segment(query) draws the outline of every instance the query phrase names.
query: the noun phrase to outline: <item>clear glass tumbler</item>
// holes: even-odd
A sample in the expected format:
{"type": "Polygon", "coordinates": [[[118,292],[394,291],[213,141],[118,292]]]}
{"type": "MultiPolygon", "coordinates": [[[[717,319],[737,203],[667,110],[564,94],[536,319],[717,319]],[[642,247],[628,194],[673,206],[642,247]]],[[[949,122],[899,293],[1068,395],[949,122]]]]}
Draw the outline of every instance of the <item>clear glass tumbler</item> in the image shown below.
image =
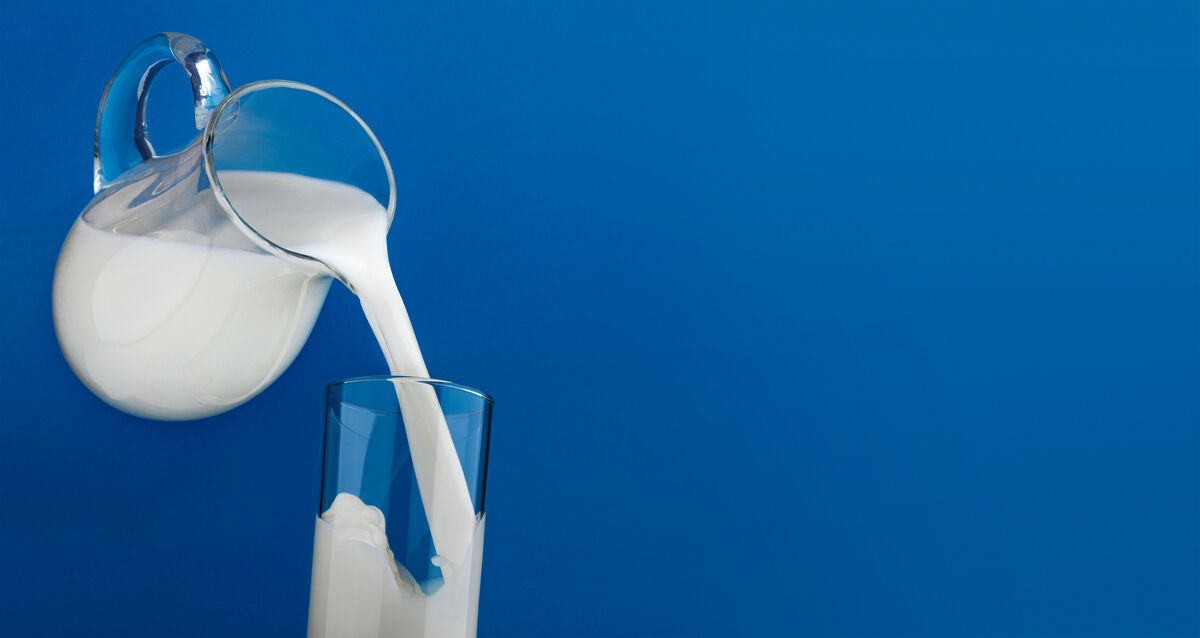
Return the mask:
{"type": "Polygon", "coordinates": [[[327,387],[321,501],[316,524],[308,636],[367,636],[448,637],[475,636],[484,529],[484,499],[492,399],[481,391],[448,382],[414,377],[377,376],[348,379],[327,387]],[[422,393],[434,393],[442,409],[476,514],[474,533],[462,556],[440,556],[426,517],[430,504],[423,504],[408,439],[428,431],[422,428],[405,428],[403,403],[422,393]]]}

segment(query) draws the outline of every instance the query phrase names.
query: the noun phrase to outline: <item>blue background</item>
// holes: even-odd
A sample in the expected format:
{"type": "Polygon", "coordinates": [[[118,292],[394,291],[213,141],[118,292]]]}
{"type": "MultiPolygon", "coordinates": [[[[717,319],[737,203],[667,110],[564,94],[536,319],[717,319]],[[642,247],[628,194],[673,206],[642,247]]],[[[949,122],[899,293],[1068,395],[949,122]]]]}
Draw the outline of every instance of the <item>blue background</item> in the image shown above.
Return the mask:
{"type": "MultiPolygon", "coordinates": [[[[90,197],[92,126],[104,82],[126,50],[145,36],[170,29],[195,35],[217,51],[233,86],[276,76],[315,84],[342,98],[375,129],[398,174],[398,216],[389,243],[397,272],[432,374],[488,390],[497,398],[488,496],[489,522],[479,629],[482,636],[1200,636],[1200,270],[1199,16],[1194,2],[302,3],[280,2],[9,3],[0,9],[3,416],[0,432],[0,635],[298,635],[304,631],[320,453],[323,384],[384,368],[353,296],[335,289],[308,344],[288,373],[253,402],[218,418],[181,424],[145,421],[110,410],[76,381],[57,349],[50,316],[50,283],[60,240],[90,197]]],[[[155,86],[163,139],[189,115],[183,76],[174,70],[155,86]]]]}

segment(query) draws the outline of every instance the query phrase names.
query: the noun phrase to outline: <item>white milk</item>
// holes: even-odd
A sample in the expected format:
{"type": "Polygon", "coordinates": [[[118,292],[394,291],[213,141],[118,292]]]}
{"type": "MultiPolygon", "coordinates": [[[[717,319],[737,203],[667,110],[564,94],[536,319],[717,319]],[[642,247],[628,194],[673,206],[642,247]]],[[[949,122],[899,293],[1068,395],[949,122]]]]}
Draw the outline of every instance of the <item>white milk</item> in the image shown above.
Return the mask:
{"type": "Polygon", "coordinates": [[[458,575],[427,596],[406,569],[395,561],[385,536],[386,524],[381,510],[366,505],[354,495],[342,492],[316,521],[308,633],[309,637],[402,636],[409,638],[457,638],[475,635],[485,517],[480,518],[458,575]]]}
{"type": "MultiPolygon", "coordinates": [[[[53,298],[58,335],[73,371],[99,396],[121,409],[150,418],[184,419],[210,415],[241,403],[275,379],[290,363],[306,339],[330,282],[318,265],[222,246],[237,245],[237,227],[226,222],[202,235],[177,228],[151,236],[98,231],[81,218],[71,232],[72,250],[64,252],[55,275],[53,298]]],[[[317,258],[337,272],[359,298],[393,375],[428,377],[406,310],[391,275],[386,246],[387,210],[367,193],[349,185],[290,174],[229,171],[218,174],[221,184],[241,216],[262,235],[287,249],[317,258]]],[[[466,482],[434,390],[427,386],[400,388],[398,396],[422,502],[447,584],[471,547],[477,523],[466,482]]],[[[101,203],[117,211],[127,202],[108,200],[101,203]]],[[[117,197],[135,197],[137,189],[123,189],[117,197]]]]}
{"type": "Polygon", "coordinates": [[[149,236],[125,235],[97,230],[80,218],[70,232],[71,251],[63,251],[55,275],[53,298],[56,329],[65,356],[78,377],[98,396],[119,409],[151,419],[191,419],[216,414],[244,402],[276,379],[298,354],[321,307],[330,279],[313,266],[288,262],[267,254],[209,245],[211,238],[181,231],[173,232],[171,241],[149,236]]]}

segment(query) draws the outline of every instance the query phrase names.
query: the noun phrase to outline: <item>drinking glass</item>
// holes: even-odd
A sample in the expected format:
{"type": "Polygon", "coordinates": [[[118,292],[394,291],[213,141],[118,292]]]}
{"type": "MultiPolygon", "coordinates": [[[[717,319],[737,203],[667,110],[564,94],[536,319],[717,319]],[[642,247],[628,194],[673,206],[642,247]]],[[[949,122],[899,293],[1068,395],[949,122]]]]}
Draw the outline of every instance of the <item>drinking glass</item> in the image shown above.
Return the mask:
{"type": "MultiPolygon", "coordinates": [[[[379,376],[347,379],[327,386],[321,498],[315,538],[308,636],[374,636],[452,637],[475,636],[484,529],[484,501],[492,399],[481,391],[449,382],[415,377],[379,376]],[[476,516],[474,537],[462,557],[443,557],[437,553],[418,486],[401,403],[416,393],[435,393],[464,474],[476,516]]],[[[428,430],[412,428],[414,437],[428,430]]]]}

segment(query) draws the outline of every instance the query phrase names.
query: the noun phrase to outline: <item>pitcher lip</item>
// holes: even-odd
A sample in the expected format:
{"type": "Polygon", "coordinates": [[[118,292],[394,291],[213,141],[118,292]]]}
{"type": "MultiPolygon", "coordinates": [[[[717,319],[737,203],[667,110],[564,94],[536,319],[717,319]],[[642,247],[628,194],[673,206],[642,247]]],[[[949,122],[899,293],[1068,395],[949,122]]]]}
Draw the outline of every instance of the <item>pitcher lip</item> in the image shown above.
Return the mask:
{"type": "Polygon", "coordinates": [[[205,173],[212,187],[213,193],[222,209],[229,215],[232,222],[255,243],[268,252],[316,263],[340,276],[332,267],[317,258],[280,246],[261,234],[242,218],[230,201],[220,183],[213,157],[213,146],[217,125],[230,105],[236,104],[239,98],[259,90],[274,88],[286,88],[310,92],[326,99],[341,108],[357,122],[373,143],[382,161],[388,181],[389,195],[387,210],[389,231],[395,215],[396,193],[394,175],[387,156],[375,134],[360,116],[335,96],[315,86],[288,80],[270,79],[248,83],[230,92],[213,111],[206,124],[201,139],[203,164],[205,173]]]}

